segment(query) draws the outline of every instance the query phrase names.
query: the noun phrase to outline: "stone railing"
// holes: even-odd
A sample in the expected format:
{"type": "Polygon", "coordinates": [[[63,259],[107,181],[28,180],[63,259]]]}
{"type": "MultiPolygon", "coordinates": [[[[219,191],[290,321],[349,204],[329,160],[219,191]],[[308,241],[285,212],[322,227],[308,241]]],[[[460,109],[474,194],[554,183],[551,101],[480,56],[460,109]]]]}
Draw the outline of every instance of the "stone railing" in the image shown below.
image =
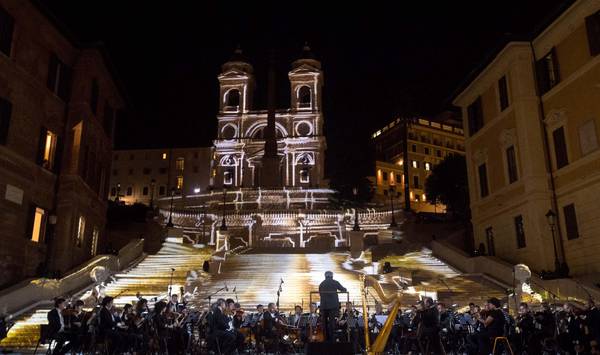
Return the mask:
{"type": "Polygon", "coordinates": [[[126,267],[143,255],[144,239],[138,239],[132,241],[122,248],[117,255],[98,255],[86,263],[71,271],[64,277],[60,279],[49,279],[45,278],[31,279],[22,282],[0,292],[0,312],[14,313],[31,305],[41,301],[49,301],[56,297],[71,294],[86,287],[93,283],[90,273],[94,267],[101,266],[111,273],[119,271],[126,267]]]}
{"type": "MultiPolygon", "coordinates": [[[[461,250],[443,241],[432,241],[431,244],[433,255],[441,259],[457,269],[465,273],[476,273],[485,275],[507,285],[513,285],[514,280],[513,275],[513,265],[503,261],[496,257],[488,256],[482,256],[472,257],[461,250]]],[[[595,300],[600,300],[600,290],[596,288],[592,288],[579,282],[575,279],[563,278],[564,279],[544,280],[534,274],[531,278],[532,288],[541,293],[548,292],[548,297],[553,297],[552,294],[556,295],[560,300],[574,299],[582,301],[587,301],[589,297],[588,292],[595,300]]]]}

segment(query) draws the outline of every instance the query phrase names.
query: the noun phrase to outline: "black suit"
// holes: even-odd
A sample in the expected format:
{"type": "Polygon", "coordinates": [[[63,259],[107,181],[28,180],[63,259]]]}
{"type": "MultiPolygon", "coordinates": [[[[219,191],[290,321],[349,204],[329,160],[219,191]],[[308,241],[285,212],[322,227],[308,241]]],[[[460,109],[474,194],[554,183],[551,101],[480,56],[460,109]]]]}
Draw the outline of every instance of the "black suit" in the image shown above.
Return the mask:
{"type": "Polygon", "coordinates": [[[231,352],[235,349],[236,336],[232,331],[228,331],[229,327],[229,319],[217,306],[210,315],[209,323],[210,327],[210,334],[215,337],[218,341],[220,352],[227,354],[231,352]]]}
{"type": "Polygon", "coordinates": [[[49,327],[48,337],[55,340],[57,344],[52,354],[64,354],[68,352],[72,348],[73,344],[71,337],[66,333],[64,331],[64,318],[61,324],[61,314],[58,312],[62,312],[57,308],[55,308],[48,312],[47,316],[49,327]],[[64,345],[66,341],[70,342],[65,346],[64,345]]]}
{"type": "Polygon", "coordinates": [[[126,338],[115,328],[117,323],[113,315],[110,310],[105,307],[101,307],[99,314],[99,331],[100,335],[106,339],[110,340],[110,347],[109,351],[112,353],[116,353],[123,352],[130,344],[123,340],[126,338]]]}
{"type": "Polygon", "coordinates": [[[325,327],[325,336],[326,340],[332,342],[334,341],[335,323],[335,318],[339,313],[340,305],[337,291],[346,292],[347,290],[337,281],[332,278],[327,278],[319,285],[320,301],[320,308],[323,319],[323,323],[325,327]]]}

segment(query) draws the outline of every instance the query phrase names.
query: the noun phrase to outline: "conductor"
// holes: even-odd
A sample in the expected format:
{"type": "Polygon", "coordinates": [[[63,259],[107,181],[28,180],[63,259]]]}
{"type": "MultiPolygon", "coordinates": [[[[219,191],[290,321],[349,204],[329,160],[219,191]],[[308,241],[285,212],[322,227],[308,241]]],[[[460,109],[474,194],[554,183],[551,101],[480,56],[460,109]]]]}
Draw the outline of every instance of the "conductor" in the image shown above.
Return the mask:
{"type": "Polygon", "coordinates": [[[333,279],[333,272],[327,271],[325,274],[325,280],[320,283],[319,290],[321,303],[320,304],[320,309],[325,332],[325,337],[326,341],[331,342],[335,341],[334,335],[336,322],[336,318],[339,314],[340,305],[337,291],[346,292],[347,290],[337,281],[333,279]]]}

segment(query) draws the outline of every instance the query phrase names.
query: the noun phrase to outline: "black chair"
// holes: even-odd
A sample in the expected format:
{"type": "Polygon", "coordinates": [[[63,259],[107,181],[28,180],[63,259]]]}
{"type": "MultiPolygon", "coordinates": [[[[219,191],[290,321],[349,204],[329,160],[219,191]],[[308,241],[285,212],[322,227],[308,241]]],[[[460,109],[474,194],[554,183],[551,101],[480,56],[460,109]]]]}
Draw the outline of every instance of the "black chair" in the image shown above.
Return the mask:
{"type": "Polygon", "coordinates": [[[40,344],[44,344],[42,345],[48,344],[48,348],[46,352],[47,355],[51,355],[52,353],[52,345],[56,346],[56,341],[52,337],[50,333],[50,329],[49,325],[45,324],[41,324],[40,327],[40,335],[33,354],[35,355],[36,354],[40,344]]]}

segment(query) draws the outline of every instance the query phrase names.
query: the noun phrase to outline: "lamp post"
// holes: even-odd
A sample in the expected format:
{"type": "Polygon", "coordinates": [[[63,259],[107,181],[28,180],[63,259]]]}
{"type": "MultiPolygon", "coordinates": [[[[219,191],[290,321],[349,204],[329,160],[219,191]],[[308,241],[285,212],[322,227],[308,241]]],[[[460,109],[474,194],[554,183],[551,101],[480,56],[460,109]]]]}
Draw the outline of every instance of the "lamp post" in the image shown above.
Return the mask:
{"type": "Polygon", "coordinates": [[[170,209],[170,213],[168,222],[166,226],[169,228],[175,227],[172,221],[173,206],[173,202],[175,193],[175,188],[172,188],[171,191],[171,196],[170,209]]]}
{"type": "Polygon", "coordinates": [[[121,185],[120,183],[117,183],[116,192],[115,202],[119,202],[120,197],[120,193],[121,185]]]}
{"type": "Polygon", "coordinates": [[[357,199],[358,193],[358,188],[356,187],[353,188],[353,193],[355,202],[355,206],[354,211],[355,211],[354,222],[353,231],[360,231],[360,228],[358,220],[358,203],[357,199]]]}
{"type": "Polygon", "coordinates": [[[226,198],[226,194],[227,190],[225,186],[223,188],[223,198],[222,217],[222,223],[220,227],[220,230],[223,231],[227,231],[227,229],[225,217],[225,212],[226,198]]]}
{"type": "Polygon", "coordinates": [[[150,186],[151,186],[150,197],[150,208],[152,209],[154,208],[153,203],[154,194],[155,186],[155,179],[151,179],[150,186]]]}
{"type": "Polygon", "coordinates": [[[557,249],[555,237],[556,215],[553,211],[554,210],[549,209],[545,216],[546,217],[551,230],[553,245],[555,261],[554,260],[555,266],[555,273],[558,273],[561,268],[560,266],[560,262],[559,262],[557,249]]]}
{"type": "Polygon", "coordinates": [[[392,219],[390,225],[390,227],[397,227],[397,224],[395,219],[394,208],[393,200],[395,191],[393,184],[389,189],[391,205],[391,209],[392,219]]]}

